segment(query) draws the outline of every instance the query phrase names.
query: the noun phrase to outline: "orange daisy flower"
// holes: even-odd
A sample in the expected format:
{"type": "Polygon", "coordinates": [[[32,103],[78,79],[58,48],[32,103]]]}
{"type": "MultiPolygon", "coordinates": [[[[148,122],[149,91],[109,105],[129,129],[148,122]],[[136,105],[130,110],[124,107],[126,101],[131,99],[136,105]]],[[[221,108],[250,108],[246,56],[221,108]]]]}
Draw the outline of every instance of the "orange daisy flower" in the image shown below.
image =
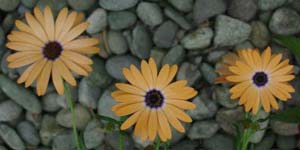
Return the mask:
{"type": "Polygon", "coordinates": [[[267,113],[270,111],[270,106],[277,110],[279,107],[277,102],[275,98],[280,100],[285,101],[291,98],[291,93],[295,91],[294,89],[288,82],[294,79],[293,70],[293,66],[289,64],[289,60],[287,59],[281,62],[282,54],[271,54],[271,50],[269,46],[261,55],[258,49],[239,50],[238,55],[231,53],[223,57],[223,61],[220,66],[222,66],[216,70],[221,76],[215,80],[218,83],[222,83],[229,82],[233,84],[233,86],[230,90],[231,95],[231,99],[235,99],[239,98],[239,105],[245,105],[246,112],[249,112],[252,108],[252,113],[255,114],[257,113],[261,105],[267,113]]]}
{"type": "Polygon", "coordinates": [[[119,90],[112,93],[113,98],[120,103],[116,104],[112,109],[116,115],[121,116],[132,115],[121,125],[121,131],[129,128],[135,124],[134,135],[136,136],[140,136],[143,141],[147,139],[153,141],[157,134],[163,142],[172,138],[170,124],[177,130],[180,132],[186,132],[179,120],[186,122],[192,122],[192,119],[182,110],[189,109],[193,109],[197,106],[187,100],[197,95],[197,91],[190,87],[187,87],[187,80],[182,80],[171,83],[176,74],[178,69],[177,65],[169,66],[171,65],[164,65],[159,73],[157,71],[157,67],[153,58],[150,59],[148,64],[144,59],[141,63],[141,73],[134,65],[130,65],[130,69],[126,68],[123,69],[123,73],[130,84],[122,83],[117,83],[116,86],[119,90]]]}
{"type": "Polygon", "coordinates": [[[24,66],[28,66],[26,69],[17,81],[19,83],[25,82],[25,87],[30,86],[35,80],[37,85],[36,91],[38,96],[46,94],[45,93],[51,76],[54,85],[58,93],[62,95],[64,91],[63,80],[66,80],[70,85],[75,86],[76,82],[71,72],[86,76],[93,70],[90,66],[93,60],[83,55],[99,53],[99,48],[97,47],[98,39],[92,38],[85,38],[75,39],[86,30],[89,24],[88,22],[82,22],[83,18],[83,14],[74,12],[69,13],[67,8],[63,8],[58,15],[55,22],[51,10],[47,5],[43,12],[38,8],[34,8],[34,16],[28,12],[25,13],[25,16],[27,24],[19,20],[18,19],[15,23],[18,30],[12,32],[8,36],[9,41],[6,45],[7,47],[15,52],[7,57],[8,65],[9,68],[16,68],[24,66]]]}

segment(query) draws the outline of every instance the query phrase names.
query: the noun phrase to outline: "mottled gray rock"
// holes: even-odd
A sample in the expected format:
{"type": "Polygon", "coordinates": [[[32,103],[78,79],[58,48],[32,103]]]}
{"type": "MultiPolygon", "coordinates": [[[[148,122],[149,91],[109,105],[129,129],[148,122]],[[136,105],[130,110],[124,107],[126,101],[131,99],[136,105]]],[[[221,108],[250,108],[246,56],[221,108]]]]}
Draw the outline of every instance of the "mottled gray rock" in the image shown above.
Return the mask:
{"type": "Polygon", "coordinates": [[[216,120],[219,124],[222,129],[226,132],[230,134],[234,134],[235,133],[235,129],[233,125],[235,122],[244,118],[244,111],[242,107],[237,107],[239,108],[224,110],[226,109],[223,109],[219,110],[216,116],[216,120]]]}
{"type": "Polygon", "coordinates": [[[139,66],[139,62],[138,59],[130,55],[122,55],[120,56],[116,56],[109,58],[106,62],[105,66],[107,71],[109,75],[117,79],[122,80],[126,80],[122,73],[122,69],[125,67],[129,67],[132,64],[136,66],[139,66]]]}
{"type": "Polygon", "coordinates": [[[162,64],[168,64],[172,65],[181,63],[184,59],[185,55],[185,50],[181,47],[183,46],[177,45],[179,46],[176,46],[169,50],[167,54],[165,56],[162,61],[162,64]]]}
{"type": "Polygon", "coordinates": [[[142,2],[138,4],[137,9],[137,14],[140,19],[144,22],[144,24],[151,26],[155,26],[161,24],[163,20],[163,16],[161,11],[160,6],[155,3],[146,2],[142,2]]]}
{"type": "Polygon", "coordinates": [[[255,17],[257,10],[257,5],[255,1],[253,0],[231,0],[228,10],[228,14],[233,17],[244,21],[248,21],[255,17]]]}
{"type": "Polygon", "coordinates": [[[1,123],[0,126],[0,137],[11,149],[24,150],[25,150],[25,146],[23,142],[19,136],[14,129],[5,124],[1,123]]]}
{"type": "MultiPolygon", "coordinates": [[[[113,132],[111,133],[106,135],[105,140],[104,138],[105,142],[106,143],[107,143],[112,146],[113,149],[118,149],[118,138],[119,132],[113,132]]],[[[126,134],[125,134],[123,138],[124,138],[123,147],[124,150],[129,150],[133,148],[133,141],[131,137],[126,134]]]]}
{"type": "Polygon", "coordinates": [[[219,129],[220,128],[217,122],[213,120],[208,120],[210,121],[198,121],[192,124],[192,125],[189,131],[188,132],[187,136],[192,140],[202,139],[206,139],[212,137],[219,129]]]}
{"type": "Polygon", "coordinates": [[[297,145],[296,137],[294,136],[277,136],[276,140],[276,144],[278,147],[278,148],[286,150],[289,149],[295,149],[297,145]]]}
{"type": "Polygon", "coordinates": [[[103,88],[107,87],[112,81],[113,80],[108,73],[105,66],[105,62],[101,59],[98,57],[94,57],[92,58],[93,62],[92,66],[93,70],[87,77],[85,77],[90,83],[94,83],[93,84],[103,88]]]}
{"type": "Polygon", "coordinates": [[[182,39],[181,44],[182,44],[184,48],[193,50],[194,49],[202,49],[208,47],[211,43],[212,38],[213,36],[213,32],[211,28],[200,28],[195,31],[187,35],[182,39]]]}
{"type": "Polygon", "coordinates": [[[251,42],[247,41],[244,42],[237,45],[235,45],[234,50],[235,51],[242,49],[254,49],[253,43],[252,45],[251,42]]]}
{"type": "Polygon", "coordinates": [[[214,68],[212,68],[209,64],[205,63],[202,63],[202,65],[200,67],[201,72],[203,76],[203,77],[208,83],[213,84],[215,79],[217,76],[216,71],[215,73],[214,68]]]}
{"type": "Polygon", "coordinates": [[[178,143],[171,147],[173,148],[170,149],[175,150],[193,150],[197,148],[199,144],[198,141],[186,140],[184,140],[178,143]]]}
{"type": "Polygon", "coordinates": [[[64,130],[60,125],[56,122],[55,117],[48,115],[44,115],[42,119],[41,127],[40,130],[39,135],[40,133],[41,143],[44,145],[49,146],[52,142],[54,137],[55,137],[64,130]]]}
{"type": "Polygon", "coordinates": [[[190,29],[191,28],[191,24],[188,20],[187,22],[187,19],[178,12],[172,8],[168,7],[164,9],[164,11],[165,15],[175,22],[182,28],[186,30],[190,29]]]}
{"type": "Polygon", "coordinates": [[[193,10],[193,18],[195,23],[200,23],[210,18],[211,17],[215,16],[222,13],[226,11],[226,2],[223,0],[195,0],[195,2],[193,10]]]}
{"type": "Polygon", "coordinates": [[[99,98],[101,94],[102,90],[101,88],[93,83],[89,82],[87,78],[84,78],[80,81],[79,86],[79,101],[82,105],[87,107],[90,108],[95,109],[97,105],[97,101],[99,98]]]}
{"type": "Polygon", "coordinates": [[[185,63],[182,63],[178,71],[177,78],[175,79],[180,80],[186,80],[188,81],[188,85],[190,86],[195,84],[201,77],[201,73],[198,69],[197,65],[192,64],[188,62],[183,62],[185,63]]]}
{"type": "Polygon", "coordinates": [[[233,137],[227,135],[221,134],[217,134],[212,137],[208,139],[205,139],[203,142],[203,146],[208,149],[213,150],[233,150],[234,148],[234,142],[233,137]]]}
{"type": "Polygon", "coordinates": [[[264,11],[271,10],[272,10],[281,6],[286,3],[287,0],[258,0],[257,3],[259,9],[264,11]]]}
{"type": "Polygon", "coordinates": [[[86,32],[90,34],[94,34],[99,32],[105,30],[105,29],[107,25],[107,14],[105,10],[100,8],[95,9],[92,13],[91,13],[87,19],[87,23],[88,22],[90,23],[88,29],[87,27],[86,32]]]}
{"type": "Polygon", "coordinates": [[[215,50],[217,51],[212,51],[208,54],[207,59],[207,61],[212,63],[216,63],[220,61],[223,55],[224,56],[227,52],[228,51],[215,50]]]}
{"type": "Polygon", "coordinates": [[[273,33],[278,34],[289,35],[296,34],[300,32],[300,16],[295,10],[287,8],[280,8],[275,11],[272,16],[269,24],[269,28],[273,33]]]}
{"type": "MultiPolygon", "coordinates": [[[[91,119],[91,116],[87,108],[83,107],[84,106],[77,104],[74,108],[74,110],[76,118],[76,124],[78,129],[83,129],[91,119]]],[[[58,124],[64,127],[68,128],[72,128],[72,115],[70,111],[68,110],[62,109],[64,110],[59,111],[56,116],[56,120],[58,124]]]]}
{"type": "Polygon", "coordinates": [[[104,92],[100,98],[98,102],[97,109],[98,114],[101,115],[113,118],[114,119],[119,120],[119,117],[114,114],[111,109],[112,109],[112,108],[116,103],[117,105],[117,101],[112,98],[110,93],[114,91],[110,88],[105,91],[104,92]]]}
{"type": "Polygon", "coordinates": [[[176,35],[178,28],[177,24],[171,21],[166,21],[158,27],[154,33],[154,35],[153,40],[156,46],[160,48],[169,48],[173,45],[176,35]]]}
{"type": "Polygon", "coordinates": [[[7,96],[13,100],[22,107],[27,110],[33,113],[40,113],[41,111],[41,105],[39,101],[35,95],[30,91],[19,85],[13,81],[12,81],[5,76],[4,75],[0,75],[0,87],[7,96]]]}
{"type": "Polygon", "coordinates": [[[218,103],[224,107],[229,108],[233,108],[237,106],[238,104],[238,100],[231,100],[230,97],[229,89],[225,87],[219,86],[217,86],[214,90],[213,95],[213,99],[217,101],[218,103]]]}
{"type": "Polygon", "coordinates": [[[296,124],[288,123],[277,121],[271,121],[270,124],[271,127],[273,132],[280,135],[286,136],[290,136],[299,134],[299,132],[298,125],[296,124]]]}
{"type": "MultiPolygon", "coordinates": [[[[9,13],[9,15],[8,13],[2,21],[2,26],[4,33],[7,33],[11,31],[11,30],[14,26],[15,21],[17,18],[17,13],[9,13]]],[[[3,39],[2,43],[4,40],[4,34],[3,37],[0,35],[1,38],[0,39],[3,38],[3,39]]]]}
{"type": "Polygon", "coordinates": [[[60,105],[58,105],[57,100],[58,98],[59,100],[61,96],[60,96],[55,92],[51,93],[50,93],[44,96],[43,95],[42,102],[43,110],[49,112],[55,112],[59,110],[60,109],[60,105]]]}
{"type": "Polygon", "coordinates": [[[186,137],[186,132],[190,129],[191,125],[190,123],[186,123],[182,122],[183,127],[185,128],[185,132],[183,133],[179,132],[174,128],[172,128],[172,139],[170,141],[170,145],[172,145],[179,142],[181,140],[185,137],[186,137]]]}
{"type": "Polygon", "coordinates": [[[52,147],[55,150],[67,150],[76,149],[76,145],[73,134],[71,131],[68,131],[61,133],[54,137],[52,147]]]}
{"type": "Polygon", "coordinates": [[[54,14],[54,15],[58,14],[58,13],[62,8],[67,6],[68,4],[67,0],[39,0],[36,5],[38,7],[43,10],[44,10],[45,7],[48,6],[50,7],[54,14]]]}
{"type": "Polygon", "coordinates": [[[17,104],[14,102],[10,100],[6,100],[8,101],[1,102],[0,105],[0,121],[12,121],[16,119],[20,116],[22,112],[22,108],[17,104]]]}
{"type": "Polygon", "coordinates": [[[127,52],[128,48],[127,42],[125,38],[122,34],[121,32],[110,30],[108,33],[108,44],[111,52],[117,55],[123,54],[127,52]]]}
{"type": "Polygon", "coordinates": [[[133,7],[137,4],[139,0],[99,0],[99,5],[103,8],[108,10],[117,11],[123,10],[133,7]]]}
{"type": "Polygon", "coordinates": [[[193,0],[183,0],[185,1],[181,0],[168,0],[169,3],[178,10],[184,12],[190,12],[192,10],[193,6],[193,0]]]}
{"type": "Polygon", "coordinates": [[[247,40],[250,35],[251,31],[251,26],[246,23],[230,17],[224,15],[220,15],[216,18],[215,29],[214,45],[219,46],[232,46],[240,43],[246,40],[247,40]]]}
{"type": "Polygon", "coordinates": [[[193,102],[197,107],[193,110],[191,110],[187,111],[190,116],[195,120],[201,120],[211,118],[214,116],[217,111],[217,107],[216,103],[209,99],[203,98],[201,96],[197,96],[192,100],[193,102]]]}
{"type": "Polygon", "coordinates": [[[0,10],[7,11],[12,11],[16,9],[20,2],[20,0],[0,0],[0,5],[1,3],[0,8],[0,10]]]}
{"type": "Polygon", "coordinates": [[[5,41],[5,37],[4,32],[1,26],[0,29],[0,46],[2,46],[3,45],[5,41]]]}
{"type": "MultiPolygon", "coordinates": [[[[269,120],[265,120],[267,121],[261,122],[259,123],[260,129],[262,129],[253,134],[250,140],[251,143],[260,143],[262,140],[265,134],[266,130],[266,129],[268,126],[269,120]]],[[[268,117],[269,115],[269,113],[266,113],[264,110],[260,109],[255,118],[255,119],[259,120],[260,119],[264,119],[268,117]]]]}
{"type": "Polygon", "coordinates": [[[33,8],[37,2],[39,0],[21,0],[21,3],[25,6],[29,8],[33,8]]]}
{"type": "Polygon", "coordinates": [[[166,53],[165,51],[157,48],[153,48],[155,49],[151,49],[150,57],[152,57],[155,61],[158,67],[160,67],[162,61],[166,53]]]}
{"type": "Polygon", "coordinates": [[[32,114],[32,113],[27,111],[25,115],[26,120],[27,120],[34,124],[35,126],[36,127],[40,129],[40,127],[42,120],[42,115],[38,114],[32,114]]]}
{"type": "Polygon", "coordinates": [[[69,5],[74,9],[80,11],[84,11],[89,9],[95,5],[96,4],[96,0],[68,0],[69,5]]]}
{"type": "Polygon", "coordinates": [[[110,12],[108,15],[108,23],[111,29],[116,30],[121,30],[129,27],[135,24],[137,18],[135,14],[129,11],[119,11],[115,12],[110,12]]]}
{"type": "Polygon", "coordinates": [[[252,28],[252,32],[250,37],[251,41],[257,48],[261,48],[261,49],[266,47],[269,43],[270,39],[270,34],[266,25],[263,23],[259,21],[255,21],[251,23],[252,28]]]}
{"type": "Polygon", "coordinates": [[[133,29],[132,34],[132,40],[131,42],[132,46],[130,50],[131,50],[132,54],[136,56],[141,59],[144,59],[149,57],[150,53],[150,49],[151,49],[153,44],[152,42],[150,33],[145,26],[142,25],[138,25],[133,29]]]}
{"type": "Polygon", "coordinates": [[[275,141],[275,137],[274,133],[270,132],[267,132],[265,136],[260,143],[256,144],[254,147],[255,150],[265,150],[272,149],[273,146],[275,141]]]}
{"type": "Polygon", "coordinates": [[[87,149],[91,149],[100,146],[104,138],[104,133],[103,128],[102,128],[100,123],[99,120],[93,120],[91,121],[90,121],[85,129],[83,134],[84,140],[85,145],[87,149]]]}
{"type": "Polygon", "coordinates": [[[22,121],[24,122],[19,123],[17,127],[17,130],[20,135],[21,138],[27,143],[32,146],[38,146],[40,142],[40,140],[39,136],[38,131],[31,122],[27,121],[22,121]]]}
{"type": "Polygon", "coordinates": [[[0,146],[0,150],[7,150],[7,148],[1,145],[0,146]]]}

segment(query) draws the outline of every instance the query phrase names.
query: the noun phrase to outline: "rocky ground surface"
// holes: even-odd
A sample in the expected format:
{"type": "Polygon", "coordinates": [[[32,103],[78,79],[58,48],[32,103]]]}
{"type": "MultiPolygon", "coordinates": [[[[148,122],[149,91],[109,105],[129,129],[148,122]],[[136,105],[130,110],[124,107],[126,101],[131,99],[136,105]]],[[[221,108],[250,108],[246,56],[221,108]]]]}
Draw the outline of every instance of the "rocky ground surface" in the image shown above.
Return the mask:
{"type": "MultiPolygon", "coordinates": [[[[139,65],[140,60],[152,57],[161,65],[166,64],[180,64],[177,79],[187,79],[189,84],[199,90],[199,95],[192,100],[197,105],[196,109],[188,112],[194,121],[190,124],[185,124],[187,133],[183,134],[173,131],[173,138],[170,143],[173,150],[232,150],[234,130],[231,124],[243,116],[243,108],[238,106],[236,101],[229,100],[228,85],[215,85],[214,80],[218,75],[213,71],[221,57],[229,51],[234,51],[240,48],[258,48],[262,49],[269,45],[272,47],[273,51],[283,53],[285,58],[290,58],[292,63],[296,65],[300,64],[300,58],[296,58],[285,48],[276,43],[273,39],[275,34],[288,35],[300,34],[300,0],[295,0],[138,0],[0,0],[0,47],[1,57],[0,94],[0,150],[14,149],[59,150],[67,150],[76,149],[72,134],[71,116],[64,96],[58,96],[51,84],[46,95],[42,97],[34,96],[34,86],[26,90],[23,85],[17,85],[15,81],[25,68],[12,70],[7,68],[6,56],[10,53],[4,46],[6,36],[14,27],[14,19],[23,19],[25,11],[30,11],[36,6],[43,8],[48,4],[57,13],[62,7],[68,7],[78,11],[83,11],[90,25],[86,32],[88,36],[98,37],[101,41],[101,51],[98,56],[94,56],[93,72],[87,77],[77,77],[79,84],[71,90],[73,98],[76,104],[75,108],[77,124],[83,137],[87,149],[104,150],[117,149],[118,132],[108,132],[104,130],[105,123],[93,118],[96,113],[118,119],[111,111],[111,106],[116,103],[110,95],[116,81],[125,81],[121,69],[132,64],[139,65]]],[[[299,130],[298,125],[268,121],[260,126],[267,127],[254,135],[251,141],[254,145],[254,150],[268,150],[273,148],[284,149],[291,149],[300,148],[299,130]]],[[[125,137],[125,142],[124,146],[126,150],[145,148],[150,142],[142,143],[138,138],[134,138],[128,133],[125,137]]],[[[297,77],[293,82],[297,91],[291,100],[286,103],[280,103],[280,108],[284,109],[293,106],[300,106],[299,95],[299,81],[297,77]]],[[[264,118],[269,115],[261,111],[259,118],[264,118]]],[[[295,73],[299,74],[299,68],[295,66],[295,73]]]]}

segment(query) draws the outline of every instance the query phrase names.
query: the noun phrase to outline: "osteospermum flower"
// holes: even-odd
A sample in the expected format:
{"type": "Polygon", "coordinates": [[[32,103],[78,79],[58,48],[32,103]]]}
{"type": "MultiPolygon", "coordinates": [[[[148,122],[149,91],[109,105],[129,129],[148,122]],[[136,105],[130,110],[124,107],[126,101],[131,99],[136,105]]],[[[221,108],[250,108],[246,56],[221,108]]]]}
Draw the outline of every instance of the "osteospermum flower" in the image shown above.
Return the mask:
{"type": "Polygon", "coordinates": [[[127,129],[135,124],[134,133],[135,136],[140,136],[143,141],[147,139],[153,141],[157,134],[163,142],[172,138],[170,124],[177,130],[180,132],[186,132],[179,120],[186,122],[191,122],[192,120],[182,109],[193,109],[197,106],[187,100],[195,96],[198,93],[192,88],[187,86],[187,80],[182,80],[171,83],[176,74],[178,68],[177,65],[169,66],[171,65],[164,65],[158,74],[157,67],[154,60],[151,57],[148,64],[144,59],[141,63],[141,73],[134,65],[130,65],[130,69],[126,68],[123,69],[123,73],[130,84],[122,83],[117,83],[116,86],[119,90],[112,93],[112,97],[120,103],[116,104],[112,109],[116,115],[120,116],[131,115],[121,126],[121,130],[127,129]]]}
{"type": "Polygon", "coordinates": [[[70,85],[76,86],[76,81],[70,71],[86,76],[93,69],[89,66],[93,63],[92,60],[84,55],[98,53],[99,49],[96,45],[98,44],[98,40],[94,38],[84,38],[76,39],[79,35],[85,31],[89,24],[88,22],[82,22],[83,18],[83,14],[74,12],[69,13],[67,8],[63,8],[58,15],[55,22],[51,10],[47,5],[43,12],[38,8],[34,8],[34,16],[28,12],[25,13],[25,16],[27,24],[17,20],[15,23],[18,30],[12,32],[8,37],[9,41],[6,45],[7,47],[16,52],[7,57],[8,65],[9,68],[16,68],[24,66],[28,66],[26,69],[17,81],[19,83],[25,82],[25,87],[30,86],[35,80],[37,85],[37,95],[44,95],[46,91],[50,77],[52,77],[53,84],[60,95],[64,93],[63,79],[67,81],[70,85]]]}
{"type": "Polygon", "coordinates": [[[262,104],[265,111],[269,112],[272,106],[275,110],[279,109],[278,104],[275,98],[280,100],[285,101],[291,98],[291,93],[295,91],[294,89],[288,82],[294,79],[293,70],[293,66],[289,64],[289,60],[287,59],[281,62],[282,54],[271,54],[271,49],[268,47],[261,55],[257,49],[238,50],[238,55],[231,53],[223,57],[223,61],[220,68],[217,69],[217,73],[218,71],[221,76],[215,81],[218,83],[231,82],[234,86],[230,90],[231,95],[231,99],[235,99],[239,98],[239,105],[245,105],[245,109],[248,113],[252,109],[253,114],[256,114],[262,104]]]}

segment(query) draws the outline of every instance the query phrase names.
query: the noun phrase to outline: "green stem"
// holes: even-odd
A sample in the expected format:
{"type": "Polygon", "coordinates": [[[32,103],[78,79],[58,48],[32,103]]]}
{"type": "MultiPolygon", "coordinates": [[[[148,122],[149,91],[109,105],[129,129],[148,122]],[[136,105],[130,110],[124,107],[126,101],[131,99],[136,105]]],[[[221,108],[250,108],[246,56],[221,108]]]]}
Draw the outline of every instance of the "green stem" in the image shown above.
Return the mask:
{"type": "Polygon", "coordinates": [[[119,131],[118,140],[118,150],[123,150],[123,146],[124,136],[122,132],[123,131],[119,131]]]}
{"type": "Polygon", "coordinates": [[[169,141],[165,142],[164,146],[164,150],[168,150],[169,148],[169,142],[167,142],[169,141]]]}
{"type": "Polygon", "coordinates": [[[66,84],[66,83],[64,84],[65,94],[66,98],[69,105],[70,110],[72,115],[72,125],[74,137],[77,148],[77,150],[81,150],[81,147],[78,136],[76,124],[76,116],[74,110],[73,99],[72,101],[71,95],[69,89],[66,84]]]}
{"type": "Polygon", "coordinates": [[[109,117],[101,115],[96,115],[96,118],[102,120],[103,120],[114,123],[114,124],[121,125],[122,123],[122,122],[109,117]]]}
{"type": "Polygon", "coordinates": [[[155,150],[159,150],[160,148],[160,142],[161,144],[160,138],[157,138],[157,140],[155,144],[155,150]]]}

